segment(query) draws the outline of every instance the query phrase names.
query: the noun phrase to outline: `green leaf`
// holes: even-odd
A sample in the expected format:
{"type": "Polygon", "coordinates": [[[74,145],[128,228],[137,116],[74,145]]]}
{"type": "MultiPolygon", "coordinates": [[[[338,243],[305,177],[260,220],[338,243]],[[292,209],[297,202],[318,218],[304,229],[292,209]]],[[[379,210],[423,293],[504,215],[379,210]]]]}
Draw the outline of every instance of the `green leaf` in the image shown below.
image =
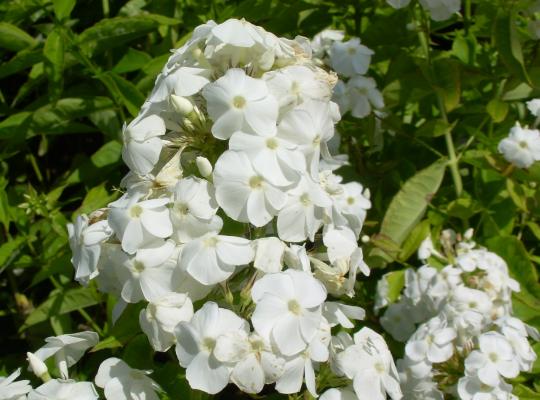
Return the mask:
{"type": "Polygon", "coordinates": [[[115,199],[116,195],[115,193],[109,194],[105,187],[105,183],[102,184],[89,190],[84,199],[80,207],[74,213],[75,215],[82,214],[87,214],[106,205],[115,199]]]}
{"type": "Polygon", "coordinates": [[[53,0],[53,6],[54,12],[56,16],[59,20],[63,20],[67,17],[69,17],[76,3],[76,0],[53,0]]]}
{"type": "Polygon", "coordinates": [[[31,326],[49,319],[50,317],[69,313],[81,309],[92,306],[99,303],[100,299],[98,295],[94,291],[89,288],[75,288],[77,289],[61,290],[52,292],[47,299],[34,310],[26,319],[20,330],[24,330],[31,326]]]}
{"type": "Polygon", "coordinates": [[[24,69],[29,68],[38,63],[42,60],[42,50],[30,50],[26,49],[28,50],[23,50],[15,55],[15,56],[8,61],[0,64],[0,79],[9,76],[18,72],[24,69]]]}
{"type": "Polygon", "coordinates": [[[514,14],[511,15],[506,13],[503,9],[500,9],[497,15],[493,32],[495,40],[495,43],[502,61],[511,72],[522,80],[526,82],[530,85],[531,81],[525,67],[521,44],[519,41],[516,28],[516,22],[514,14]]]}
{"type": "Polygon", "coordinates": [[[170,18],[148,14],[129,17],[119,17],[104,19],[82,32],[78,37],[77,41],[85,53],[92,56],[112,48],[121,46],[139,37],[144,36],[155,30],[161,25],[173,25],[179,22],[170,18]]]}
{"type": "Polygon", "coordinates": [[[429,220],[425,220],[418,224],[414,228],[405,240],[402,246],[401,251],[398,257],[398,260],[403,262],[410,258],[416,251],[419,247],[423,241],[423,240],[427,238],[430,232],[430,224],[429,220]]]}
{"type": "Polygon", "coordinates": [[[435,90],[441,93],[446,111],[449,112],[456,108],[459,105],[461,96],[461,80],[459,64],[456,60],[447,58],[438,60],[433,64],[436,79],[435,84],[435,90]]]}
{"type": "Polygon", "coordinates": [[[522,384],[521,384],[514,386],[513,393],[521,400],[540,400],[540,393],[537,392],[526,386],[522,384]]]}
{"type": "Polygon", "coordinates": [[[7,49],[13,51],[19,51],[24,49],[28,47],[33,47],[37,43],[35,39],[25,32],[16,26],[13,25],[6,22],[0,22],[0,48],[7,49]]]}
{"type": "Polygon", "coordinates": [[[526,249],[522,242],[517,238],[513,236],[501,236],[492,238],[487,241],[487,247],[496,253],[504,259],[508,265],[510,275],[532,294],[540,297],[540,286],[536,269],[530,260],[526,249]]]}
{"type": "Polygon", "coordinates": [[[63,37],[57,28],[51,32],[48,36],[43,49],[45,74],[47,74],[49,81],[49,92],[53,100],[55,100],[59,98],[62,91],[63,82],[64,60],[64,41],[63,37]]]}
{"type": "Polygon", "coordinates": [[[112,72],[107,72],[101,75],[102,80],[119,98],[118,100],[122,102],[134,118],[138,114],[139,110],[145,99],[144,95],[139,91],[135,85],[115,73],[111,71],[112,72]]]}
{"type": "Polygon", "coordinates": [[[19,253],[19,249],[23,247],[26,242],[26,238],[22,236],[18,236],[4,243],[0,247],[0,272],[4,270],[12,261],[19,253]]]}
{"type": "Polygon", "coordinates": [[[405,285],[405,270],[399,270],[397,271],[393,271],[388,273],[384,275],[383,279],[385,279],[387,283],[388,287],[388,291],[387,296],[389,302],[392,303],[397,302],[401,294],[401,292],[405,285]]]}
{"type": "Polygon", "coordinates": [[[151,61],[151,56],[144,52],[130,48],[129,48],[127,52],[120,60],[113,69],[112,71],[119,74],[138,70],[144,67],[147,63],[151,61]]]}
{"type": "Polygon", "coordinates": [[[498,99],[493,99],[486,105],[486,110],[493,120],[494,122],[498,123],[504,121],[508,113],[509,107],[507,103],[498,99]]]}
{"type": "Polygon", "coordinates": [[[450,124],[440,119],[433,119],[425,123],[416,131],[416,135],[419,136],[436,137],[444,135],[447,131],[452,130],[455,124],[450,124]]]}
{"type": "Polygon", "coordinates": [[[112,141],[105,144],[92,155],[89,160],[78,164],[77,168],[68,176],[65,182],[66,185],[76,184],[82,181],[88,184],[92,182],[97,177],[104,177],[102,175],[120,162],[122,145],[116,141],[112,141]]]}
{"type": "Polygon", "coordinates": [[[393,198],[384,217],[381,228],[381,234],[385,235],[391,238],[396,244],[401,245],[415,226],[419,222],[432,198],[437,191],[442,181],[446,166],[446,161],[439,160],[425,169],[420,171],[406,182],[398,193],[393,198]]]}

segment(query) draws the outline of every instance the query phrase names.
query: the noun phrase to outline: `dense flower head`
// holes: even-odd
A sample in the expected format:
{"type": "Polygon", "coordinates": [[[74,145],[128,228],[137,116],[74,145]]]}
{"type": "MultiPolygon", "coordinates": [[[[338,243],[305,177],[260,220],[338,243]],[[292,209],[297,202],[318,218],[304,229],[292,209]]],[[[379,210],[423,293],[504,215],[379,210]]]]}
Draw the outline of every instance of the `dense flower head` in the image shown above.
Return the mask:
{"type": "Polygon", "coordinates": [[[539,333],[512,315],[512,293],[520,291],[520,285],[509,276],[506,262],[496,254],[478,246],[472,240],[472,233],[468,232],[461,238],[452,231],[446,230],[441,233],[441,251],[428,237],[419,250],[419,258],[428,263],[417,270],[409,269],[405,272],[404,289],[397,302],[389,304],[384,298],[386,292],[384,283],[379,285],[377,308],[387,307],[381,319],[382,326],[397,340],[405,343],[405,357],[397,362],[405,397],[413,399],[443,398],[443,391],[449,387],[439,387],[435,377],[441,382],[446,375],[456,374],[456,365],[462,375],[453,387],[462,400],[486,398],[511,398],[512,387],[504,380],[514,378],[522,371],[530,371],[536,355],[528,340],[529,335],[537,340],[539,333]],[[444,267],[433,267],[430,263],[435,265],[443,263],[444,267]]]}
{"type": "MultiPolygon", "coordinates": [[[[231,383],[246,393],[259,393],[270,383],[282,394],[299,393],[304,385],[313,396],[317,396],[317,373],[325,362],[362,397],[367,393],[383,398],[388,393],[397,400],[400,391],[393,359],[382,337],[366,328],[336,347],[341,328],[351,329],[366,314],[362,308],[346,303],[354,298],[357,276],[370,274],[358,242],[370,203],[368,190],[356,182],[344,182],[335,170],[345,163],[342,156],[332,156],[329,145],[340,117],[339,107],[332,99],[337,76],[312,56],[312,50],[306,38],[282,39],[243,20],[230,19],[219,25],[211,21],[196,28],[191,39],[171,55],[137,117],[123,128],[123,159],[131,170],[122,181],[123,195],[90,217],[82,216],[69,228],[77,278],[84,283],[96,278],[98,288],[119,298],[113,317],[117,319],[128,303],[146,302],[139,315],[140,326],[154,350],[164,352],[174,346],[180,366],[186,369],[186,379],[191,387],[214,395],[231,383]],[[361,350],[367,370],[352,371],[345,359],[361,350]],[[370,388],[370,379],[377,379],[377,385],[370,388]],[[368,347],[375,341],[376,352],[368,347]]],[[[145,370],[134,370],[117,357],[103,361],[95,381],[109,400],[134,396],[154,399],[159,388],[145,370]]],[[[321,45],[332,54],[336,66],[356,88],[368,68],[373,52],[354,38],[344,43],[334,41],[340,34],[321,37],[321,45]]],[[[362,91],[376,109],[384,106],[372,80],[367,78],[371,92],[362,91]]],[[[367,112],[356,94],[351,94],[355,107],[367,112]]]]}

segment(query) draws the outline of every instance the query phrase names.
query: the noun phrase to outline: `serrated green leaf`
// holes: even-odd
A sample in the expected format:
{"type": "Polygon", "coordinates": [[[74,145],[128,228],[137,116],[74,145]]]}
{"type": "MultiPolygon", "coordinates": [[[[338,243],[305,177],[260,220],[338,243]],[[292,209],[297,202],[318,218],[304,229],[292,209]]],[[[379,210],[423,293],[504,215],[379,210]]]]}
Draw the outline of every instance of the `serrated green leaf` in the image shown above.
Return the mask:
{"type": "Polygon", "coordinates": [[[94,291],[89,288],[78,288],[52,292],[48,298],[33,311],[26,319],[23,325],[20,329],[22,331],[34,325],[47,320],[52,316],[55,316],[65,314],[92,306],[99,303],[100,298],[94,291]]]}
{"type": "Polygon", "coordinates": [[[420,171],[406,182],[400,191],[395,195],[390,204],[384,217],[381,228],[381,233],[391,238],[396,244],[401,245],[408,235],[420,220],[432,198],[437,191],[442,181],[446,166],[446,161],[438,161],[425,169],[420,171]]]}
{"type": "Polygon", "coordinates": [[[16,26],[6,22],[0,22],[0,48],[7,49],[13,51],[19,51],[24,49],[28,47],[33,47],[37,43],[35,39],[24,31],[16,26]]]}

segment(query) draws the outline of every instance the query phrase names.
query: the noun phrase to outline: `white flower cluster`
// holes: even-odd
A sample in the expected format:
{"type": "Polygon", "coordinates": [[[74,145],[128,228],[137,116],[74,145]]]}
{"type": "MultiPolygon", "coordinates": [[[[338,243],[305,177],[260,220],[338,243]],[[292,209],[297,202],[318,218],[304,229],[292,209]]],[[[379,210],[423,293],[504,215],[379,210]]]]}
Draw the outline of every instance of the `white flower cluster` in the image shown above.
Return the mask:
{"type": "Polygon", "coordinates": [[[540,99],[534,99],[526,103],[527,107],[531,113],[536,119],[533,129],[529,129],[526,125],[523,129],[518,121],[511,129],[508,137],[502,139],[498,146],[499,152],[503,154],[504,158],[509,162],[519,168],[529,168],[532,164],[540,159],[540,132],[536,127],[540,121],[540,99]]]}
{"type": "MultiPolygon", "coordinates": [[[[435,21],[442,21],[446,20],[450,18],[456,13],[460,11],[461,5],[461,0],[418,0],[423,8],[430,13],[431,18],[435,21]]],[[[410,4],[411,0],[386,0],[387,3],[394,8],[398,9],[406,7],[410,4]]]]}
{"type": "MultiPolygon", "coordinates": [[[[28,380],[14,381],[20,374],[20,369],[6,378],[0,377],[0,400],[96,400],[100,397],[93,383],[86,381],[76,381],[69,378],[68,369],[77,363],[83,356],[86,351],[98,343],[98,335],[94,332],[86,331],[77,333],[50,337],[45,340],[46,344],[34,353],[27,353],[30,370],[44,382],[39,386],[33,389],[28,380]],[[60,374],[59,378],[52,378],[44,361],[54,356],[55,364],[60,374]]],[[[159,398],[156,392],[160,390],[159,386],[147,376],[150,372],[130,368],[125,362],[116,358],[109,358],[102,362],[95,378],[95,384],[104,390],[106,399],[125,400],[137,399],[158,400],[159,398]]]]}
{"type": "MultiPolygon", "coordinates": [[[[441,242],[446,254],[436,251],[430,238],[426,239],[419,250],[419,257],[424,261],[431,256],[448,265],[439,268],[426,264],[417,270],[409,269],[405,270],[405,286],[398,301],[388,305],[380,321],[384,328],[398,341],[405,342],[405,357],[397,362],[405,399],[444,399],[444,393],[454,392],[460,399],[468,400],[517,398],[511,394],[512,388],[504,379],[517,377],[520,371],[529,371],[537,357],[527,339],[530,335],[538,339],[538,332],[511,315],[512,307],[511,294],[519,290],[519,284],[508,275],[508,269],[504,260],[494,253],[479,247],[471,241],[472,231],[467,232],[463,240],[451,230],[443,231],[441,242]]],[[[386,285],[382,283],[379,292],[378,307],[386,305],[384,290],[386,285]]]]}
{"type": "Polygon", "coordinates": [[[382,94],[377,88],[376,82],[373,78],[366,76],[371,62],[371,57],[375,52],[362,44],[359,38],[354,37],[344,42],[344,32],[333,30],[325,30],[315,35],[311,43],[315,57],[319,63],[324,64],[338,73],[339,79],[334,89],[333,100],[338,104],[342,115],[349,111],[353,117],[363,118],[374,112],[379,116],[383,115],[381,111],[385,106],[382,94]]]}
{"type": "MultiPolygon", "coordinates": [[[[353,297],[357,273],[370,274],[357,243],[369,204],[369,192],[356,182],[344,183],[332,171],[342,164],[329,153],[328,144],[340,115],[337,105],[330,100],[336,77],[315,65],[309,43],[305,38],[281,39],[243,20],[231,19],[219,25],[211,21],[196,28],[191,39],[171,56],[139,114],[124,130],[123,159],[131,170],[122,183],[127,190],[120,199],[68,226],[77,280],[84,284],[95,278],[101,291],[114,294],[120,299],[113,315],[116,319],[127,303],[148,302],[140,314],[140,326],[156,351],[166,351],[174,345],[180,365],[186,368],[186,377],[191,387],[215,395],[231,382],[247,393],[259,393],[265,384],[275,383],[276,391],[287,394],[300,392],[304,380],[311,395],[317,396],[315,372],[321,363],[329,362],[335,375],[349,378],[357,395],[384,398],[388,392],[394,400],[401,397],[395,365],[382,337],[365,327],[352,337],[342,332],[332,336],[332,327],[354,328],[352,321],[364,318],[363,309],[329,299],[353,297]],[[194,301],[212,298],[199,308],[194,310],[194,301]]],[[[115,358],[99,371],[95,384],[105,388],[106,398],[118,400],[127,367],[115,358]],[[124,374],[112,383],[112,370],[124,374]]]]}

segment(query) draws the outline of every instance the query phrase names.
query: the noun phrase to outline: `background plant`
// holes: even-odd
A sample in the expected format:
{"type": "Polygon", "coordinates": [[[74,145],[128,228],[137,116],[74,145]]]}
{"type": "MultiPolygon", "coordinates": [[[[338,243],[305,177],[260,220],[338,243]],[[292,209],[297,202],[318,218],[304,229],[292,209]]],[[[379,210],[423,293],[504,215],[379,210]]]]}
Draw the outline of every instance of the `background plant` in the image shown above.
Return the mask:
{"type": "MultiPolygon", "coordinates": [[[[540,236],[538,190],[540,167],[536,164],[527,170],[513,170],[497,152],[497,145],[517,120],[531,126],[534,122],[523,102],[540,95],[540,68],[533,1],[465,1],[460,14],[442,22],[434,22],[415,1],[405,9],[395,10],[382,1],[301,1],[286,3],[275,1],[141,1],[117,2],[25,0],[1,3],[0,126],[1,151],[0,206],[1,239],[0,260],[2,343],[0,366],[9,372],[23,363],[23,349],[40,347],[43,337],[89,328],[101,334],[101,350],[91,354],[77,372],[83,378],[95,371],[100,360],[115,352],[134,367],[154,366],[156,380],[179,398],[196,397],[198,393],[189,393],[177,367],[160,359],[150,360],[146,337],[135,336],[138,310],[127,313],[114,327],[111,322],[112,299],[74,283],[65,225],[75,215],[101,207],[117,197],[108,195],[126,171],[121,168],[119,136],[122,124],[136,114],[172,48],[179,46],[195,26],[209,19],[245,18],[280,36],[312,35],[329,26],[345,30],[375,51],[370,72],[384,96],[386,117],[346,118],[340,125],[344,149],[353,162],[340,173],[371,188],[373,206],[365,226],[371,239],[364,251],[373,276],[357,287],[361,305],[370,310],[376,281],[384,273],[393,272],[396,296],[401,288],[403,268],[417,264],[413,253],[430,232],[435,239],[443,228],[476,229],[475,240],[503,257],[523,290],[513,298],[515,315],[540,329],[537,243],[540,236]]],[[[537,363],[532,375],[520,377],[514,388],[521,398],[538,398],[537,363]]]]}

